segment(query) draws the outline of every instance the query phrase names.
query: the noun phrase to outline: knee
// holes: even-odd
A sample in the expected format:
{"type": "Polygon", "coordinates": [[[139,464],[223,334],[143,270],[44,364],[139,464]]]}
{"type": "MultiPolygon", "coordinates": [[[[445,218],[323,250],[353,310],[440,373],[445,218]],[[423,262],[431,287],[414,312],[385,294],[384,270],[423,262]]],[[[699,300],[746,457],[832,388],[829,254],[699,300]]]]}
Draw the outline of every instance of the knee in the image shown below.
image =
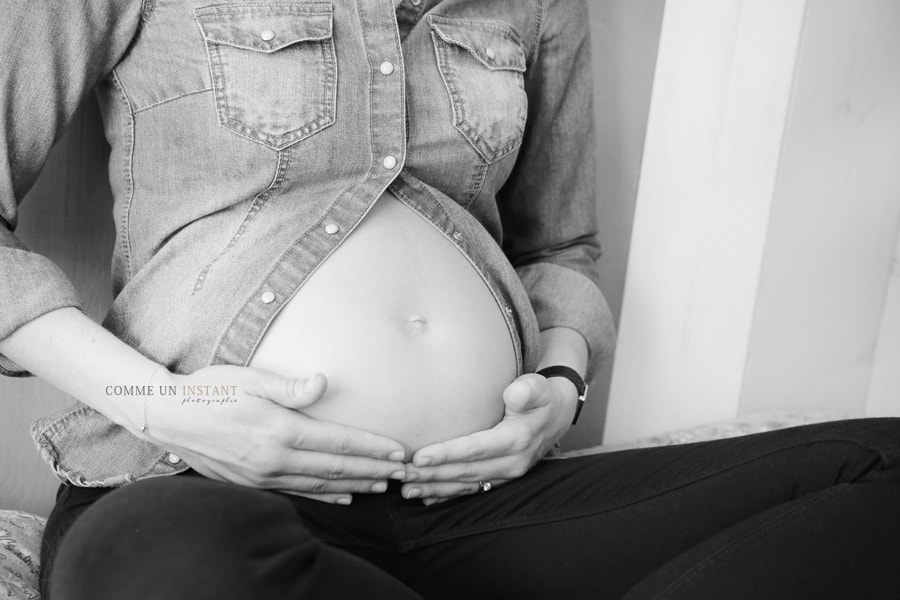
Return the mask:
{"type": "Polygon", "coordinates": [[[253,593],[253,568],[259,570],[273,557],[282,557],[287,551],[297,560],[303,560],[303,554],[316,553],[317,543],[300,522],[290,502],[275,494],[197,477],[165,477],[134,483],[108,494],[84,512],[75,522],[62,540],[51,577],[51,597],[55,600],[87,598],[197,598],[266,597],[253,593]]]}
{"type": "Polygon", "coordinates": [[[842,421],[833,424],[838,433],[836,437],[853,443],[866,450],[877,463],[880,468],[888,471],[897,469],[897,465],[900,461],[900,418],[867,418],[842,421]]]}
{"type": "Polygon", "coordinates": [[[806,441],[818,443],[819,452],[815,456],[813,468],[830,463],[835,471],[834,481],[879,481],[900,484],[900,418],[867,418],[831,422],[809,427],[814,434],[806,441]]]}

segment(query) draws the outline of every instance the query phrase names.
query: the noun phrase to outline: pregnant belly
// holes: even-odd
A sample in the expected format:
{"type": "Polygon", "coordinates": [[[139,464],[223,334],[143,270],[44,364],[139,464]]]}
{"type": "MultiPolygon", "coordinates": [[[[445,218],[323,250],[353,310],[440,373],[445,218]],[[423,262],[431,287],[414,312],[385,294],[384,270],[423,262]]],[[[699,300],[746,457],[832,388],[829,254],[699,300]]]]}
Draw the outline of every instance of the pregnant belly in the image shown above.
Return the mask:
{"type": "Polygon", "coordinates": [[[492,427],[503,414],[502,391],[516,375],[516,362],[511,337],[501,310],[484,281],[462,253],[435,228],[388,192],[383,195],[356,229],[289,300],[266,331],[249,364],[289,376],[306,377],[321,371],[330,382],[325,397],[303,413],[316,418],[348,425],[396,439],[412,452],[426,445],[492,427]]]}

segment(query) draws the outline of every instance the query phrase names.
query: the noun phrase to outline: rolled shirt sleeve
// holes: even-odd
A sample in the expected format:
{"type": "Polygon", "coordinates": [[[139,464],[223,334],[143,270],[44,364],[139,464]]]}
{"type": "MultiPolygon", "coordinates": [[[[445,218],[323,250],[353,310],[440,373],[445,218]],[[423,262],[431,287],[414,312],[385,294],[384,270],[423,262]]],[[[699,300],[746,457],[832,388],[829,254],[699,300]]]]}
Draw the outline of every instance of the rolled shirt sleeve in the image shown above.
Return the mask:
{"type": "Polygon", "coordinates": [[[533,62],[526,74],[525,86],[529,102],[528,119],[522,148],[514,170],[498,197],[504,232],[503,247],[524,284],[536,314],[541,330],[561,326],[578,330],[588,343],[589,353],[588,379],[592,378],[602,361],[611,355],[616,340],[611,312],[599,285],[598,260],[601,254],[597,210],[591,57],[587,8],[583,1],[553,0],[547,4],[541,36],[533,62]]]}
{"type": "MultiPolygon", "coordinates": [[[[48,258],[30,251],[14,234],[18,218],[18,207],[40,172],[55,141],[62,133],[83,99],[103,77],[110,72],[126,51],[142,21],[143,7],[139,0],[64,2],[34,0],[5,3],[0,21],[0,130],[0,339],[4,339],[24,324],[50,311],[64,307],[81,307],[77,293],[64,273],[48,258]]],[[[29,374],[8,358],[0,355],[0,374],[21,376],[29,374]]]]}

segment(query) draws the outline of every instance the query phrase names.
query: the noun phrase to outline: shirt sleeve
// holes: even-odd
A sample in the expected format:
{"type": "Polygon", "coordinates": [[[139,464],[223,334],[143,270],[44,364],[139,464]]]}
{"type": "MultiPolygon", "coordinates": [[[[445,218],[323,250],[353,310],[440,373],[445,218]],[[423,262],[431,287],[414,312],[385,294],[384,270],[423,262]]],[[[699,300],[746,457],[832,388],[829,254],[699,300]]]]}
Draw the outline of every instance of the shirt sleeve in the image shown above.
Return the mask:
{"type": "MultiPolygon", "coordinates": [[[[81,309],[80,301],[70,281],[51,260],[29,250],[15,235],[19,205],[39,174],[56,139],[60,136],[84,97],[109,73],[124,54],[137,31],[142,18],[143,8],[139,0],[87,0],[78,2],[43,0],[4,2],[0,19],[0,339],[4,339],[25,323],[58,308],[74,306],[81,309]]],[[[0,354],[0,374],[20,376],[29,374],[11,360],[0,354]]]]}
{"type": "Polygon", "coordinates": [[[578,330],[587,341],[589,349],[588,380],[594,375],[601,361],[611,355],[615,342],[614,324],[609,307],[600,289],[597,262],[601,254],[596,200],[595,137],[593,114],[593,91],[588,13],[584,0],[552,0],[547,3],[535,57],[524,78],[529,105],[525,135],[516,165],[498,198],[503,222],[503,247],[527,290],[541,330],[561,326],[578,330]]]}

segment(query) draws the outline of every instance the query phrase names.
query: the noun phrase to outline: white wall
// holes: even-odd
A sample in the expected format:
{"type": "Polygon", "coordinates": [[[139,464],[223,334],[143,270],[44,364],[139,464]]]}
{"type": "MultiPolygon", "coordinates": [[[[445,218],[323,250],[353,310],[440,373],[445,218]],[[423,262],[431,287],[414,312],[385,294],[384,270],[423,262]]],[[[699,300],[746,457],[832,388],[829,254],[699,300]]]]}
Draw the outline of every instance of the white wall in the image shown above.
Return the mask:
{"type": "Polygon", "coordinates": [[[885,304],[885,308],[876,344],[866,406],[866,414],[876,416],[897,415],[900,399],[900,234],[898,234],[892,272],[885,304]]]}
{"type": "MultiPolygon", "coordinates": [[[[895,0],[809,0],[784,140],[759,286],[740,407],[743,414],[790,407],[799,410],[830,410],[865,414],[876,344],[881,330],[900,221],[900,4],[895,0]]],[[[896,387],[896,410],[900,407],[900,387],[896,387]]]]}
{"type": "Polygon", "coordinates": [[[889,362],[897,357],[896,325],[899,290],[886,302],[900,218],[900,61],[900,5],[892,0],[668,0],[664,16],[611,394],[605,442],[618,442],[705,422],[769,410],[837,410],[861,414],[866,408],[877,346],[880,353],[879,413],[900,414],[900,402],[885,399],[899,383],[889,362]]]}

